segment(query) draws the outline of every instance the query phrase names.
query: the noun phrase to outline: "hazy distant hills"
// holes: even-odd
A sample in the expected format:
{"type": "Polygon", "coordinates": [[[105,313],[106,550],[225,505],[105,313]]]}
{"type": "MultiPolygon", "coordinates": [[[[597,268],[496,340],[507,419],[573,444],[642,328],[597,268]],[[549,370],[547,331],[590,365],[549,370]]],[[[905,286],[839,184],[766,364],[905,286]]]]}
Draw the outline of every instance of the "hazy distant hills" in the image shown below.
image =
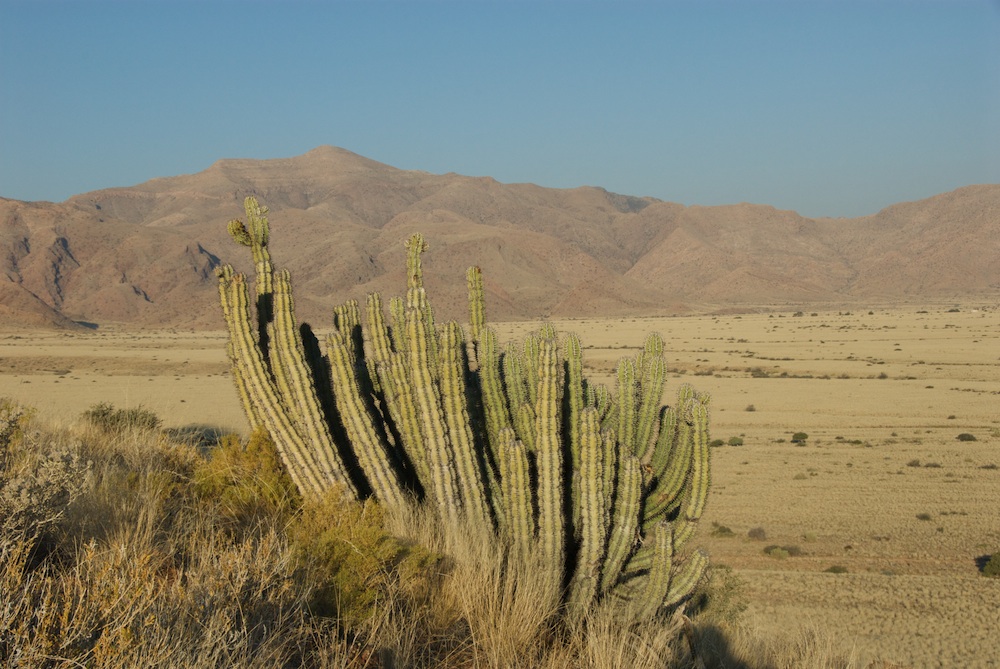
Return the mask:
{"type": "Polygon", "coordinates": [[[199,174],[156,179],[133,187],[94,191],[57,203],[0,200],[0,325],[70,325],[72,321],[140,326],[221,327],[214,268],[223,261],[248,270],[247,254],[227,237],[225,222],[242,214],[242,199],[252,193],[271,210],[273,260],[293,272],[299,316],[324,326],[334,304],[378,290],[386,296],[401,294],[405,285],[403,241],[414,231],[423,232],[431,247],[423,261],[430,296],[442,318],[464,318],[466,266],[482,266],[488,293],[488,316],[494,319],[553,316],[644,315],[779,306],[801,308],[834,304],[928,300],[1000,299],[1000,185],[971,186],[921,201],[890,206],[876,215],[851,219],[811,219],[763,205],[685,206],[652,199],[613,194],[599,188],[550,189],[528,184],[502,184],[492,179],[399,170],[338,148],[321,147],[297,158],[274,160],[221,160],[199,174]]]}

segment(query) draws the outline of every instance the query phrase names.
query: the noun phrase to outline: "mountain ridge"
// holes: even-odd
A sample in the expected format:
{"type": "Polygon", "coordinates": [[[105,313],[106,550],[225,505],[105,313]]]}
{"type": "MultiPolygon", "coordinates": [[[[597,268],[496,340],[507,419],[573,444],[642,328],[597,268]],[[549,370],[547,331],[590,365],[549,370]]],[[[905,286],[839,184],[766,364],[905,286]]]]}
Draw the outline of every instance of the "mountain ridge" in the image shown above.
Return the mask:
{"type": "Polygon", "coordinates": [[[250,271],[244,250],[228,240],[225,222],[242,214],[242,199],[253,194],[271,210],[273,258],[278,266],[292,269],[299,317],[319,325],[327,323],[332,305],[377,290],[393,296],[405,288],[403,241],[414,232],[423,232],[431,247],[424,260],[429,290],[442,317],[464,320],[464,269],[473,263],[483,268],[491,318],[641,316],[716,310],[746,310],[766,305],[806,308],[811,305],[928,300],[1000,299],[1000,185],[972,185],[913,202],[897,203],[866,217],[813,219],[766,205],[687,206],[651,198],[618,194],[593,186],[554,190],[531,184],[504,184],[489,177],[402,170],[336,147],[321,146],[297,157],[267,160],[221,159],[199,173],[153,179],[134,186],[103,189],[73,196],[61,203],[25,202],[0,197],[0,285],[0,313],[5,324],[68,327],[74,321],[142,327],[222,328],[213,269],[223,262],[250,271]]]}

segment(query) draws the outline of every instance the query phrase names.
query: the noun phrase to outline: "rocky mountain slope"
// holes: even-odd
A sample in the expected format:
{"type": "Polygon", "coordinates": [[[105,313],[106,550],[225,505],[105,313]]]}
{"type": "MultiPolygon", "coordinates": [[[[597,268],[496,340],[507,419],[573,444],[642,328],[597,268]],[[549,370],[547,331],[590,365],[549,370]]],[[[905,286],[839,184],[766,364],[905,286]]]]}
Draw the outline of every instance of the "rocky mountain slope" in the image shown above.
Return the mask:
{"type": "Polygon", "coordinates": [[[293,271],[300,317],[324,325],[333,304],[377,290],[388,296],[399,294],[405,286],[403,240],[421,230],[431,245],[425,261],[428,289],[442,318],[464,318],[464,270],[471,263],[484,268],[491,318],[646,315],[776,305],[799,308],[822,304],[1000,298],[1000,185],[971,186],[920,201],[891,206],[872,216],[850,219],[811,219],[763,205],[683,206],[653,199],[614,194],[599,188],[549,189],[529,184],[502,184],[490,178],[400,170],[334,147],[321,147],[296,158],[273,160],[221,160],[199,174],[156,179],[133,187],[107,189],[75,196],[62,203],[0,201],[0,325],[124,324],[129,326],[221,328],[213,268],[225,261],[249,270],[243,251],[227,238],[225,222],[242,214],[242,199],[252,193],[271,209],[273,259],[293,271]]]}

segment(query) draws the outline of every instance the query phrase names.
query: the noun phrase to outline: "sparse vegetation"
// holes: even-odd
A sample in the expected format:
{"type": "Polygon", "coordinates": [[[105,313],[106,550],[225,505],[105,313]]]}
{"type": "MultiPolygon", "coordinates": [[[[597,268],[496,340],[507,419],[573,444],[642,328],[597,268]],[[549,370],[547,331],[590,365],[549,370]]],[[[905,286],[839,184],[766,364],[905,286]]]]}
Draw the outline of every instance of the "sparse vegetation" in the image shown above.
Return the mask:
{"type": "Polygon", "coordinates": [[[959,441],[968,442],[977,441],[977,438],[973,434],[969,433],[961,433],[955,438],[959,441]]]}
{"type": "Polygon", "coordinates": [[[149,431],[158,429],[162,423],[156,413],[140,405],[136,407],[122,409],[104,401],[94,405],[83,414],[84,419],[88,421],[97,428],[109,433],[119,433],[125,430],[149,431]]]}
{"type": "Polygon", "coordinates": [[[791,442],[797,444],[803,444],[808,440],[809,436],[806,432],[795,432],[791,438],[791,442]]]}
{"type": "MultiPolygon", "coordinates": [[[[314,502],[274,493],[287,487],[286,474],[259,433],[244,441],[229,435],[207,453],[155,433],[106,433],[85,422],[57,430],[32,424],[29,437],[11,439],[9,426],[17,413],[0,414],[5,461],[20,463],[64,449],[89,466],[81,475],[74,474],[75,492],[26,525],[0,524],[0,666],[90,666],[123,669],[137,666],[242,667],[403,667],[444,669],[464,667],[545,669],[620,666],[639,669],[690,668],[689,652],[671,621],[635,625],[596,611],[583,627],[562,631],[538,596],[545,584],[534,565],[495,551],[492,534],[470,532],[462,542],[445,542],[438,517],[416,508],[396,514],[373,502],[357,503],[335,494],[314,502]]],[[[776,657],[793,666],[819,646],[763,640],[741,624],[746,602],[740,579],[725,568],[716,568],[691,599],[696,654],[710,666],[738,658],[747,667],[770,666],[776,657]]],[[[0,471],[0,489],[6,489],[19,465],[0,471]]],[[[828,667],[848,667],[830,654],[828,667]]]]}
{"type": "Polygon", "coordinates": [[[982,568],[981,572],[983,576],[994,578],[1000,578],[1000,551],[991,555],[982,568]]]}

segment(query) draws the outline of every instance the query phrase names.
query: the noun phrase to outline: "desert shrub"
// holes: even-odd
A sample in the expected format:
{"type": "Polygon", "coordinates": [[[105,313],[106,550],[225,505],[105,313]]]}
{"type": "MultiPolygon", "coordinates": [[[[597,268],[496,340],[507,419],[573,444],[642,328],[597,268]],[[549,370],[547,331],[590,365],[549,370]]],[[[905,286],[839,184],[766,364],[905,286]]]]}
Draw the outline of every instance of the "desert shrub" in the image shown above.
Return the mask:
{"type": "Polygon", "coordinates": [[[966,441],[970,442],[973,441],[977,441],[977,439],[973,434],[967,433],[960,433],[956,438],[957,440],[962,441],[966,441]]]}
{"type": "Polygon", "coordinates": [[[321,501],[307,501],[288,529],[289,538],[299,560],[315,587],[311,601],[312,609],[320,615],[336,617],[344,626],[361,626],[374,618],[377,608],[387,606],[390,602],[403,606],[414,604],[399,599],[399,593],[406,592],[413,594],[429,591],[440,556],[415,543],[404,540],[386,531],[383,507],[372,500],[361,503],[344,497],[340,489],[332,489],[321,501]]]}
{"type": "Polygon", "coordinates": [[[733,436],[728,439],[728,445],[733,446],[740,446],[744,445],[744,441],[742,437],[737,436],[733,436]]]}
{"type": "Polygon", "coordinates": [[[130,430],[151,431],[158,429],[161,424],[159,417],[152,411],[140,405],[134,408],[122,409],[117,408],[112,404],[103,402],[94,405],[82,414],[84,419],[101,430],[108,433],[119,433],[130,430]]]}
{"type": "Polygon", "coordinates": [[[994,578],[1000,578],[1000,552],[992,554],[982,567],[981,575],[994,578]]]}
{"type": "Polygon", "coordinates": [[[925,469],[926,468],[942,468],[942,464],[937,462],[929,462],[924,464],[925,469]]]}
{"type": "Polygon", "coordinates": [[[979,467],[980,469],[987,470],[996,470],[999,468],[997,464],[993,463],[988,463],[979,467]]]}
{"type": "Polygon", "coordinates": [[[932,518],[931,514],[927,513],[920,513],[916,514],[916,519],[923,521],[928,521],[932,520],[932,518]]]}
{"type": "Polygon", "coordinates": [[[913,459],[908,462],[907,462],[906,466],[911,467],[920,467],[922,463],[919,459],[913,459]]]}
{"type": "Polygon", "coordinates": [[[808,434],[804,432],[797,432],[792,435],[791,440],[792,443],[800,444],[806,442],[808,438],[808,434]]]}
{"type": "Polygon", "coordinates": [[[801,556],[805,553],[798,545],[768,545],[761,551],[765,554],[778,559],[783,559],[789,557],[796,557],[801,556]]]}
{"type": "Polygon", "coordinates": [[[60,519],[70,504],[88,486],[90,463],[82,458],[76,448],[39,431],[27,436],[26,429],[30,414],[16,404],[5,402],[0,407],[0,531],[24,533],[35,536],[60,519]]]}
{"type": "Polygon", "coordinates": [[[249,521],[262,514],[287,513],[300,506],[301,497],[284,468],[272,439],[264,428],[257,428],[244,443],[235,435],[225,435],[200,466],[195,469],[193,476],[194,490],[200,497],[213,500],[220,508],[225,516],[235,520],[249,521]]]}
{"type": "Polygon", "coordinates": [[[711,536],[722,537],[731,537],[735,535],[732,529],[727,526],[722,525],[716,522],[712,523],[713,528],[711,532],[711,536]]]}
{"type": "Polygon", "coordinates": [[[762,527],[756,527],[748,530],[748,537],[753,540],[761,541],[766,540],[767,536],[765,529],[762,527]]]}
{"type": "Polygon", "coordinates": [[[756,408],[754,404],[750,404],[746,406],[745,411],[748,412],[755,412],[756,408]]]}
{"type": "Polygon", "coordinates": [[[842,565],[832,565],[824,570],[825,573],[837,574],[841,574],[848,573],[848,568],[842,565]]]}
{"type": "Polygon", "coordinates": [[[716,438],[718,439],[713,439],[709,444],[710,447],[720,447],[725,445],[725,440],[716,438]]]}

